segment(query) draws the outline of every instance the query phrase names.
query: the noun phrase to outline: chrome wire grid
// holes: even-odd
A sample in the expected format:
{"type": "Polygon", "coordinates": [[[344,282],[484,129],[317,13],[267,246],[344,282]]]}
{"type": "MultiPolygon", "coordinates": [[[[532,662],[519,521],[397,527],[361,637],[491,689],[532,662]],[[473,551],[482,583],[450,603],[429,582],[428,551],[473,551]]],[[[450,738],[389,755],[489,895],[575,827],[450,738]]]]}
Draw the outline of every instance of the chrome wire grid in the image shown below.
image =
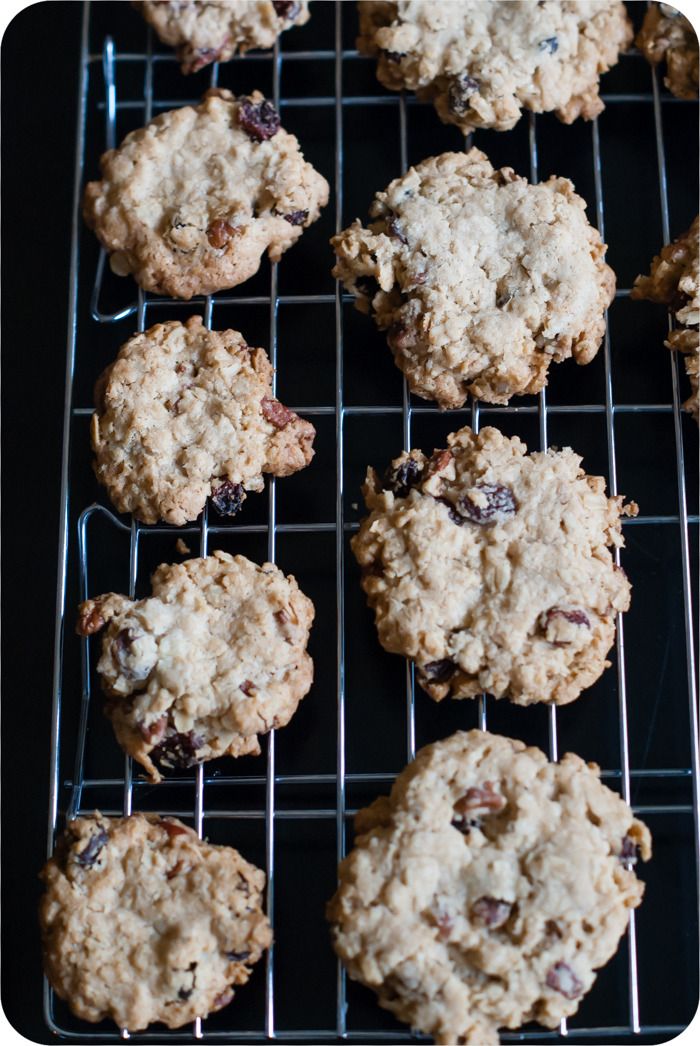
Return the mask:
{"type": "MultiPolygon", "coordinates": [[[[134,299],[114,310],[102,305],[107,274],[104,251],[92,263],[82,260],[80,202],[84,177],[95,177],[99,151],[88,154],[87,122],[96,116],[102,123],[106,148],[116,145],[118,115],[134,109],[139,123],[186,100],[159,97],[154,81],[160,63],[174,64],[174,56],[156,48],[149,29],[144,52],[118,51],[111,36],[104,36],[102,50],[90,50],[91,8],[87,2],[84,13],[77,126],[63,458],[48,844],[50,854],[62,820],[99,809],[114,816],[144,808],[187,819],[202,837],[214,821],[256,823],[263,829],[268,915],[277,933],[286,916],[275,900],[279,826],[287,822],[334,825],[336,861],[347,852],[349,820],[355,811],[349,790],[364,789],[367,797],[386,791],[398,770],[353,772],[348,767],[347,725],[349,701],[346,670],[348,534],[358,528],[346,501],[358,495],[346,483],[347,426],[350,419],[394,418],[401,427],[403,448],[413,446],[413,425],[426,416],[441,417],[436,407],[411,398],[403,379],[400,403],[357,405],[346,403],[344,338],[350,297],[338,285],[333,293],[280,294],[277,265],[269,265],[269,292],[246,295],[246,288],[184,303],[135,291],[134,299]],[[276,560],[278,538],[298,533],[311,543],[324,533],[334,542],[335,622],[320,619],[314,627],[335,643],[335,772],[281,772],[276,762],[276,737],[272,731],[254,774],[239,773],[230,759],[223,770],[200,765],[190,774],[170,777],[155,788],[137,776],[128,757],[120,775],[87,772],[91,751],[95,652],[89,639],[81,639],[81,697],[70,717],[66,714],[69,648],[80,643],[72,634],[74,606],[68,599],[76,583],[80,600],[98,593],[90,578],[102,552],[104,525],[122,539],[130,596],[148,579],[142,555],[145,543],[182,537],[197,546],[192,554],[206,555],[211,545],[259,534],[269,561],[276,560]],[[279,521],[276,479],[269,478],[266,519],[257,523],[211,522],[206,508],[198,524],[179,528],[140,525],[116,515],[106,501],[72,507],[76,422],[92,413],[74,392],[82,334],[121,323],[117,344],[161,319],[201,312],[207,326],[222,326],[221,309],[242,309],[239,328],[246,333],[247,307],[268,308],[268,353],[277,368],[281,307],[333,307],[335,332],[335,402],[292,405],[304,417],[334,419],[335,517],[323,522],[279,521]],[[117,97],[117,69],[132,65],[143,73],[143,93],[138,99],[117,97]],[[306,790],[311,802],[280,801],[306,790]],[[254,793],[263,797],[257,805],[238,800],[254,793]]],[[[678,597],[682,604],[688,718],[675,726],[689,737],[686,765],[646,767],[632,765],[628,714],[631,707],[623,621],[618,615],[616,651],[618,759],[601,776],[646,818],[681,817],[696,862],[685,904],[695,910],[699,863],[699,769],[692,570],[698,516],[689,512],[686,484],[682,376],[676,354],[669,354],[671,402],[616,403],[610,331],[603,343],[604,393],[599,402],[576,404],[548,403],[545,390],[532,402],[500,408],[479,404],[449,413],[448,431],[468,422],[476,431],[483,420],[532,418],[540,449],[547,449],[552,418],[599,416],[604,427],[609,492],[618,492],[617,421],[622,415],[672,416],[677,513],[643,514],[623,522],[625,528],[672,527],[678,534],[678,597]],[[672,801],[634,802],[633,785],[670,785],[672,801]]],[[[335,975],[335,1024],[325,1021],[311,1027],[286,1026],[278,1017],[275,997],[286,969],[278,966],[274,945],[267,954],[264,972],[257,971],[259,1005],[247,1026],[233,1026],[227,1018],[245,1004],[245,993],[220,1015],[176,1032],[130,1033],[74,1021],[45,984],[45,1020],[53,1033],[78,1041],[112,1041],[117,1039],[317,1042],[426,1040],[399,1026],[370,1003],[360,1007],[366,1023],[353,1022],[352,987],[338,963],[335,975]]],[[[354,95],[343,91],[346,66],[366,60],[344,46],[343,4],[322,4],[333,9],[335,48],[255,53],[234,59],[229,67],[269,68],[274,102],[282,111],[299,106],[332,109],[334,130],[333,194],[336,231],[344,227],[344,118],[352,107],[387,107],[396,113],[401,171],[409,166],[408,113],[417,103],[415,98],[385,93],[354,95]],[[322,62],[333,69],[334,94],[287,97],[282,90],[282,70],[293,64],[322,62]]],[[[563,1022],[557,1031],[534,1028],[502,1035],[503,1041],[630,1041],[641,1034],[665,1041],[685,1025],[642,1020],[637,922],[632,911],[625,960],[625,1018],[616,1022],[563,1022]]],[[[650,90],[602,95],[607,105],[644,102],[652,106],[658,176],[658,199],[664,243],[680,230],[670,227],[663,108],[679,103],[660,88],[658,75],[649,73],[650,90]]],[[[605,208],[600,130],[597,119],[588,126],[596,225],[605,239],[605,208]]],[[[416,752],[416,698],[412,666],[405,663],[404,762],[416,752]]],[[[459,726],[488,728],[496,709],[483,695],[477,703],[463,702],[458,714],[459,726]]],[[[541,118],[528,115],[529,175],[539,181],[538,132],[541,118]]],[[[556,761],[560,752],[557,709],[550,705],[545,711],[549,756],[556,761]]],[[[388,444],[376,450],[375,463],[385,463],[402,448],[388,444]]],[[[218,84],[220,69],[215,64],[208,75],[211,86],[218,84]]],[[[627,298],[630,289],[618,289],[616,299],[627,298]]],[[[643,62],[634,52],[622,62],[643,62]]],[[[294,251],[279,264],[294,265],[294,251]]],[[[367,194],[384,185],[371,180],[367,194]]],[[[248,78],[247,90],[257,86],[256,77],[248,78]]]]}

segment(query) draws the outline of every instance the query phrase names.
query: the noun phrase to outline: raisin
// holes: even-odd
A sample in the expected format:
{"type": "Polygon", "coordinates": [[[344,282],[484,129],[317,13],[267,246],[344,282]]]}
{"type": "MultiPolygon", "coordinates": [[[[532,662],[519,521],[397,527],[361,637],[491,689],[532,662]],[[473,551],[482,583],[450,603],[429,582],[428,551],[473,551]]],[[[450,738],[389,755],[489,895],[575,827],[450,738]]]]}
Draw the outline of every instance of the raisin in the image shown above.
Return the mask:
{"type": "Polygon", "coordinates": [[[417,341],[415,329],[409,327],[401,323],[396,323],[389,327],[387,333],[389,342],[392,347],[400,351],[413,347],[417,341]]]}
{"type": "Polygon", "coordinates": [[[423,676],[428,682],[443,683],[451,679],[457,670],[457,667],[453,661],[449,659],[443,659],[428,663],[421,667],[420,671],[423,676]]]}
{"type": "Polygon", "coordinates": [[[298,226],[303,225],[308,218],[309,214],[309,210],[298,210],[282,216],[291,226],[298,226]]]}
{"type": "Polygon", "coordinates": [[[218,249],[224,248],[236,231],[226,220],[218,219],[209,226],[206,233],[208,241],[213,248],[218,249]]]}
{"type": "Polygon", "coordinates": [[[240,685],[239,689],[247,696],[251,696],[251,695],[255,690],[255,686],[253,682],[249,680],[245,680],[240,685]]]}
{"type": "Polygon", "coordinates": [[[288,20],[292,20],[296,18],[300,9],[300,5],[294,0],[272,0],[275,11],[278,17],[288,20]]]}
{"type": "Polygon", "coordinates": [[[632,838],[627,835],[623,838],[619,857],[620,861],[632,864],[636,863],[639,857],[639,849],[632,838]]]}
{"type": "Polygon", "coordinates": [[[273,616],[280,625],[284,625],[290,623],[292,619],[290,615],[285,609],[281,609],[281,610],[274,612],[273,616]]]}
{"type": "Polygon", "coordinates": [[[280,118],[273,104],[265,98],[257,104],[246,98],[240,105],[238,116],[239,124],[253,141],[262,142],[270,139],[277,133],[280,127],[280,118]]]}
{"type": "Polygon", "coordinates": [[[380,290],[380,286],[376,278],[370,275],[358,277],[355,281],[355,286],[357,290],[371,301],[380,290]]]}
{"type": "Polygon", "coordinates": [[[411,488],[415,486],[421,481],[423,469],[419,462],[412,458],[408,458],[395,468],[389,467],[386,471],[383,482],[383,489],[392,491],[396,497],[403,498],[407,496],[411,488]]]}
{"type": "Polygon", "coordinates": [[[192,996],[193,989],[181,988],[178,991],[178,998],[184,1001],[188,1000],[192,996]]]}
{"type": "Polygon", "coordinates": [[[96,834],[91,837],[85,848],[76,855],[77,863],[82,867],[92,867],[95,863],[102,849],[108,840],[108,833],[104,830],[99,830],[96,834]]]}
{"type": "Polygon", "coordinates": [[[485,896],[478,899],[472,906],[471,911],[474,916],[481,921],[489,928],[497,929],[506,923],[510,915],[512,905],[508,902],[502,901],[489,896],[485,896]]]}
{"type": "Polygon", "coordinates": [[[234,516],[240,509],[245,498],[245,492],[242,484],[235,484],[227,479],[212,492],[211,501],[219,515],[224,516],[234,516]]]}
{"type": "Polygon", "coordinates": [[[388,51],[383,51],[384,56],[388,61],[396,63],[400,62],[402,58],[406,56],[406,52],[400,52],[390,51],[386,50],[388,51]]]}
{"type": "Polygon", "coordinates": [[[454,927],[454,919],[448,912],[441,912],[435,919],[436,925],[438,928],[438,937],[442,940],[448,940],[454,927]]]}
{"type": "Polygon", "coordinates": [[[225,953],[228,960],[232,962],[243,962],[247,960],[251,954],[250,951],[244,951],[238,952],[230,951],[225,953]]]}
{"type": "Polygon", "coordinates": [[[558,38],[554,36],[552,37],[543,39],[538,46],[540,51],[545,51],[550,54],[555,53],[558,49],[558,38]]]}
{"type": "Polygon", "coordinates": [[[590,628],[590,622],[587,615],[582,610],[567,610],[555,607],[546,612],[546,616],[547,624],[554,617],[562,617],[567,621],[573,624],[590,628]]]}
{"type": "Polygon", "coordinates": [[[478,504],[471,498],[466,496],[459,499],[455,507],[458,513],[466,520],[481,525],[486,525],[501,522],[516,513],[517,505],[512,491],[507,487],[500,484],[485,484],[479,484],[474,488],[487,503],[483,505],[478,504]]]}
{"type": "Polygon", "coordinates": [[[465,114],[469,107],[468,99],[473,94],[479,90],[479,81],[464,73],[453,79],[448,92],[448,106],[452,113],[459,116],[465,114]]]}
{"type": "Polygon", "coordinates": [[[557,991],[563,995],[568,999],[575,999],[581,994],[583,987],[582,983],[576,976],[572,969],[565,962],[558,962],[547,972],[546,981],[547,986],[557,991]]]}
{"type": "Polygon", "coordinates": [[[197,48],[193,50],[193,57],[189,62],[185,71],[189,73],[195,73],[199,71],[207,65],[217,61],[223,51],[227,40],[221,48],[197,48]]]}
{"type": "Polygon", "coordinates": [[[457,525],[462,526],[465,522],[464,517],[459,514],[454,505],[449,499],[441,497],[434,499],[447,507],[450,518],[457,525]]]}
{"type": "Polygon", "coordinates": [[[408,245],[408,241],[402,230],[400,223],[396,217],[391,217],[387,223],[387,232],[390,237],[397,239],[404,245],[408,245]]]}
{"type": "Polygon", "coordinates": [[[122,629],[117,635],[114,641],[114,647],[116,648],[117,656],[119,657],[127,654],[130,650],[136,637],[130,629],[122,629]]]}
{"type": "Polygon", "coordinates": [[[276,399],[275,398],[264,396],[261,402],[262,413],[266,420],[280,430],[296,418],[295,414],[276,399]]]}
{"type": "Polygon", "coordinates": [[[196,764],[200,761],[197,754],[198,750],[203,744],[203,739],[192,731],[185,733],[173,732],[165,737],[150,753],[152,758],[162,766],[179,769],[186,769],[196,764]]]}

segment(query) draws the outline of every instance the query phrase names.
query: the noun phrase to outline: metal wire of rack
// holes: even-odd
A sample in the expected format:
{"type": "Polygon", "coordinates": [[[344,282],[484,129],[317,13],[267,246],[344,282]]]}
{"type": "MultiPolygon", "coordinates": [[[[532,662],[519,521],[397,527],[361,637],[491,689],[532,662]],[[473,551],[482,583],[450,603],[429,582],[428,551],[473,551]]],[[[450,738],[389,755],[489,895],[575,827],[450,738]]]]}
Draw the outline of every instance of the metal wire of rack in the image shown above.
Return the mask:
{"type": "MultiPolygon", "coordinates": [[[[200,764],[192,777],[171,777],[159,786],[159,812],[190,819],[201,837],[208,818],[264,821],[268,914],[274,929],[276,869],[276,826],[285,820],[334,821],[336,859],[345,855],[348,820],[355,812],[348,800],[348,784],[385,788],[393,779],[391,772],[349,773],[346,755],[346,539],[358,524],[346,519],[345,454],[346,420],[354,416],[398,416],[401,421],[404,448],[411,448],[413,418],[437,413],[437,407],[412,401],[404,378],[401,405],[356,406],[345,403],[343,306],[353,299],[337,285],[334,294],[279,294],[277,265],[270,265],[269,295],[225,294],[184,302],[150,296],[139,290],[133,302],[113,312],[101,307],[106,254],[99,253],[90,300],[91,321],[106,326],[133,317],[140,332],[162,308],[203,310],[205,324],[210,328],[220,307],[268,306],[269,310],[269,356],[276,369],[278,352],[278,314],[281,305],[335,307],[335,402],[293,407],[303,416],[331,416],[335,423],[335,519],[324,522],[279,522],[275,478],[269,479],[267,522],[255,524],[211,524],[206,508],[198,524],[179,528],[127,524],[103,504],[91,504],[78,515],[76,556],[81,600],[89,597],[91,532],[98,518],[129,539],[129,595],[135,595],[143,541],[158,535],[198,537],[200,555],[207,555],[211,537],[262,533],[266,538],[268,560],[275,561],[278,535],[326,533],[335,537],[337,754],[335,773],[277,773],[274,730],[267,740],[265,772],[246,776],[212,775],[200,764]],[[335,786],[335,806],[293,807],[278,805],[277,788],[287,786],[335,786]],[[264,788],[264,807],[207,806],[207,790],[221,793],[250,786],[264,788]],[[191,806],[168,803],[168,797],[184,787],[192,789],[191,806]]],[[[86,157],[86,128],[90,83],[102,72],[106,148],[116,145],[117,112],[137,108],[147,122],[155,112],[187,103],[155,97],[154,70],[158,63],[174,61],[174,55],[154,52],[150,29],[144,53],[118,52],[109,36],[99,54],[89,51],[90,3],[85,4],[81,53],[81,88],[78,102],[62,481],[62,501],[57,600],[48,850],[52,851],[61,812],[69,819],[93,809],[83,801],[87,788],[108,795],[121,790],[121,807],[100,805],[106,815],[129,814],[138,803],[144,782],[135,776],[131,759],[126,757],[122,777],[86,777],[88,722],[92,699],[90,639],[81,639],[82,694],[72,777],[61,779],[61,755],[74,736],[74,724],[63,720],[64,659],[72,608],[66,604],[67,574],[74,537],[70,527],[70,462],[73,449],[72,420],[91,413],[91,408],[73,402],[79,313],[79,202],[86,157]],[[118,99],[115,70],[121,62],[144,67],[142,99],[118,99]]],[[[690,780],[693,802],[635,804],[637,814],[686,814],[691,816],[697,887],[700,869],[700,784],[690,529],[699,519],[688,511],[679,370],[676,354],[669,354],[673,403],[615,403],[610,332],[607,326],[604,343],[605,401],[574,406],[548,403],[544,389],[535,404],[494,407],[478,403],[450,413],[477,430],[483,417],[533,415],[537,421],[540,449],[549,447],[549,419],[561,414],[600,415],[604,417],[610,494],[617,494],[616,417],[626,414],[669,414],[673,419],[679,513],[646,515],[624,521],[625,528],[655,524],[679,529],[687,677],[690,766],[651,769],[631,767],[624,626],[618,614],[616,652],[618,684],[619,768],[603,770],[602,777],[618,784],[623,798],[631,803],[633,779],[690,780]]],[[[343,227],[344,150],[344,114],[351,106],[392,107],[398,116],[401,170],[408,168],[408,108],[419,103],[404,95],[347,95],[343,88],[344,67],[360,57],[343,46],[342,4],[336,3],[334,49],[286,51],[277,44],[272,53],[253,53],[233,60],[239,63],[270,63],[274,104],[282,109],[299,105],[332,107],[334,115],[334,190],[336,231],[343,227]],[[334,96],[284,97],[280,84],[283,63],[321,61],[333,65],[334,96]]],[[[263,1025],[239,1031],[198,1020],[188,1030],[136,1034],[64,1025],[56,1014],[56,999],[45,981],[44,1007],[47,1026],[58,1035],[81,1041],[111,1041],[132,1038],[154,1041],[290,1041],[416,1041],[426,1037],[392,1028],[358,1029],[349,1025],[346,975],[337,963],[335,1025],[300,1029],[279,1026],[275,1003],[277,971],[274,945],[266,955],[263,1025]]],[[[622,1040],[631,1035],[672,1036],[684,1025],[643,1023],[640,1012],[636,921],[631,911],[627,955],[627,1024],[568,1027],[564,1020],[558,1031],[532,1030],[502,1034],[503,1041],[622,1040]]],[[[671,237],[662,106],[679,102],[660,92],[658,73],[652,72],[650,93],[603,95],[606,105],[641,100],[653,104],[660,205],[664,242],[671,237]]],[[[590,123],[596,225],[605,239],[605,208],[598,120],[590,123]]],[[[405,663],[405,757],[410,761],[416,751],[416,706],[413,668],[405,663]]],[[[537,117],[529,115],[530,178],[539,180],[537,117]]],[[[557,709],[549,707],[547,726],[550,759],[559,758],[557,709]]],[[[478,724],[486,730],[490,714],[484,695],[478,701],[478,724]]],[[[219,67],[211,67],[211,86],[218,84],[219,67]]],[[[618,289],[617,298],[627,297],[630,289],[618,289]]],[[[381,455],[387,459],[396,453],[394,446],[381,455]]]]}

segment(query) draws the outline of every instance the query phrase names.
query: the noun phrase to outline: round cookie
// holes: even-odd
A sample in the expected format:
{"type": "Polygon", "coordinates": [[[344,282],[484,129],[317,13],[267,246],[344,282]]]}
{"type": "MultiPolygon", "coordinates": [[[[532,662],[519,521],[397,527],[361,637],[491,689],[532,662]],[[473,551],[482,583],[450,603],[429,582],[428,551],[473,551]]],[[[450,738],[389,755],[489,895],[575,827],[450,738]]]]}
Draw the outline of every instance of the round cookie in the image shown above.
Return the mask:
{"type": "Polygon", "coordinates": [[[184,74],[196,72],[212,62],[228,61],[235,53],[243,53],[252,48],[272,48],[283,30],[306,23],[310,18],[307,0],[224,0],[220,2],[203,0],[147,0],[133,4],[153,28],[162,42],[175,48],[184,74]]]}
{"type": "Polygon", "coordinates": [[[623,496],[606,497],[604,478],[586,475],[580,467],[581,458],[570,449],[529,454],[518,437],[508,438],[489,426],[476,435],[467,426],[448,437],[448,449],[436,450],[429,459],[416,449],[395,459],[382,481],[371,468],[362,491],[369,511],[351,545],[362,572],[362,585],[374,613],[381,646],[415,661],[419,683],[433,699],[473,697],[483,692],[524,705],[536,702],[569,703],[602,674],[615,634],[615,613],[629,609],[630,585],[624,572],[615,565],[608,546],[623,546],[620,515],[637,515],[637,504],[623,505],[623,496]]]}
{"type": "Polygon", "coordinates": [[[46,888],[39,907],[46,973],[54,989],[78,1017],[95,1023],[107,1017],[132,1032],[158,1021],[173,1029],[226,1006],[234,996],[233,986],[246,984],[253,966],[272,942],[272,933],[261,904],[266,875],[229,846],[215,846],[199,839],[194,831],[173,818],[136,814],[123,818],[107,818],[98,813],[69,822],[55,852],[40,874],[46,888]]]}
{"type": "Polygon", "coordinates": [[[508,168],[495,171],[485,154],[473,148],[467,153],[448,153],[422,162],[377,194],[369,213],[376,220],[365,229],[358,220],[331,240],[338,258],[334,272],[356,296],[358,309],[371,312],[378,327],[388,331],[388,344],[413,393],[447,408],[463,406],[468,394],[493,403],[507,403],[511,396],[536,393],[546,385],[549,365],[573,356],[580,365],[592,361],[606,331],[604,314],[615,293],[615,273],[604,263],[605,245],[585,217],[585,204],[568,179],[553,177],[534,186],[508,168]]]}
{"type": "Polygon", "coordinates": [[[665,60],[666,65],[665,86],[678,98],[692,100],[698,98],[699,82],[699,53],[698,38],[690,21],[671,5],[663,3],[651,3],[647,9],[642,27],[634,42],[651,65],[655,66],[665,60]]]}
{"type": "Polygon", "coordinates": [[[596,978],[594,971],[610,960],[626,927],[630,910],[641,903],[644,887],[631,868],[639,855],[646,861],[651,856],[650,833],[617,795],[600,783],[598,767],[568,753],[560,763],[550,763],[538,748],[474,729],[424,748],[395,781],[390,798],[381,798],[356,816],[355,848],[339,866],[339,889],[328,907],[334,947],[352,977],[375,990],[380,1006],[446,1045],[469,1043],[498,1046],[498,1027],[516,1028],[531,1019],[551,1028],[575,1012],[596,978]]]}
{"type": "Polygon", "coordinates": [[[97,669],[108,698],[105,707],[120,745],[145,768],[154,783],[162,779],[157,766],[182,768],[225,755],[260,754],[258,735],[287,724],[313,681],[313,662],[305,650],[315,609],[292,576],[286,576],[271,562],[259,566],[244,558],[217,551],[210,556],[173,565],[161,564],[152,576],[152,596],[137,601],[111,592],[80,604],[77,633],[88,636],[106,627],[97,669]]]}
{"type": "Polygon", "coordinates": [[[456,124],[466,135],[478,127],[508,130],[519,120],[523,108],[537,113],[552,111],[567,125],[580,116],[590,120],[605,108],[599,96],[599,76],[618,62],[618,55],[630,45],[633,33],[623,2],[535,2],[531,0],[423,2],[412,0],[408,2],[360,2],[360,36],[356,44],[362,53],[378,56],[377,78],[390,90],[414,90],[421,99],[432,100],[442,122],[456,124]]]}
{"type": "Polygon", "coordinates": [[[683,352],[686,372],[690,381],[692,394],[683,407],[700,422],[698,378],[700,358],[700,336],[698,330],[700,318],[700,218],[696,217],[690,228],[673,242],[663,247],[660,254],[653,259],[650,275],[636,277],[630,296],[634,299],[646,299],[672,307],[678,327],[671,331],[664,344],[670,349],[683,352]]]}
{"type": "Polygon", "coordinates": [[[129,339],[98,381],[91,430],[95,474],[120,512],[130,512],[146,524],[163,520],[179,526],[198,517],[210,495],[221,515],[234,515],[249,492],[263,490],[263,472],[285,477],[308,465],[313,456],[314,426],[283,406],[272,394],[272,368],[264,349],[249,347],[237,331],[212,331],[205,328],[200,317],[191,317],[185,324],[175,321],[159,324],[129,339]]]}
{"type": "Polygon", "coordinates": [[[184,299],[238,285],[257,272],[264,251],[275,263],[316,219],[328,199],[328,182],[303,158],[297,139],[282,128],[275,107],[258,92],[237,98],[228,90],[211,88],[197,107],[187,106],[160,114],[145,127],[129,133],[119,147],[101,157],[102,180],[88,183],[83,200],[84,219],[110,254],[110,265],[119,276],[131,273],[143,289],[184,299]]]}

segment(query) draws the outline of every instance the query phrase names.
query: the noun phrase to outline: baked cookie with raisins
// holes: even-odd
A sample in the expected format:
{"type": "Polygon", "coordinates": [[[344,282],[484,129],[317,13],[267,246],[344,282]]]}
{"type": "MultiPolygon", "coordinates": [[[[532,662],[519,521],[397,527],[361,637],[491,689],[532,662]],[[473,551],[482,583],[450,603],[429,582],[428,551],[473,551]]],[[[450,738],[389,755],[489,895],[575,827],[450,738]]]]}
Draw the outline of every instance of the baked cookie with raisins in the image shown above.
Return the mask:
{"type": "Polygon", "coordinates": [[[110,266],[119,276],[131,273],[144,290],[185,299],[234,287],[255,274],[265,251],[274,263],[318,217],[329,196],[327,181],[304,159],[297,139],[282,128],[276,108],[258,92],[236,98],[229,90],[211,88],[198,106],[186,106],[160,114],[145,127],[129,133],[119,147],[104,154],[101,159],[102,180],[87,183],[83,203],[84,218],[110,256],[110,266]]]}
{"type": "Polygon", "coordinates": [[[144,767],[154,783],[162,779],[158,767],[184,768],[225,755],[260,754],[259,736],[288,723],[313,680],[313,663],[306,649],[315,607],[300,590],[296,581],[270,562],[259,566],[246,558],[216,551],[212,555],[172,565],[161,564],[152,575],[152,596],[137,601],[112,592],[86,601],[79,608],[77,633],[87,637],[105,628],[97,671],[107,698],[105,709],[121,747],[144,767]]]}
{"type": "Polygon", "coordinates": [[[595,971],[611,959],[627,926],[630,910],[640,904],[644,889],[632,866],[651,857],[651,835],[622,799],[600,782],[598,767],[570,754],[552,764],[540,750],[508,738],[476,730],[459,733],[422,749],[397,779],[390,794],[357,813],[355,848],[339,867],[339,889],[327,908],[334,947],[352,978],[375,990],[381,1007],[447,1046],[469,1043],[478,1046],[498,1046],[498,1027],[514,1029],[531,1020],[554,1029],[562,1018],[572,1016],[596,979],[595,971]]]}
{"type": "Polygon", "coordinates": [[[271,927],[262,909],[265,875],[231,847],[208,844],[175,818],[140,813],[122,818],[108,818],[99,813],[69,821],[53,855],[40,874],[46,888],[39,907],[46,974],[54,989],[78,1017],[94,1023],[109,1017],[121,1028],[137,1032],[158,1021],[173,1029],[224,1007],[234,998],[234,987],[247,983],[253,966],[272,942],[271,927]]]}
{"type": "Polygon", "coordinates": [[[358,309],[371,314],[386,336],[396,364],[406,377],[412,392],[445,408],[461,407],[469,394],[492,403],[507,403],[512,396],[537,393],[546,385],[549,365],[573,357],[578,364],[588,364],[597,353],[605,332],[605,312],[615,293],[615,275],[604,259],[606,246],[585,216],[585,203],[568,179],[554,176],[534,186],[510,168],[494,169],[484,153],[474,148],[467,153],[447,153],[422,161],[377,194],[369,212],[374,220],[365,228],[358,220],[331,240],[338,257],[334,273],[355,296],[358,309]]]}
{"type": "Polygon", "coordinates": [[[678,98],[692,100],[698,98],[699,82],[699,48],[697,35],[690,21],[679,11],[671,5],[664,3],[653,3],[648,6],[642,27],[634,43],[653,67],[665,61],[666,71],[663,84],[678,98]]]}
{"type": "Polygon", "coordinates": [[[369,513],[350,544],[362,571],[362,585],[375,618],[381,646],[415,661],[419,683],[433,699],[474,697],[483,692],[524,705],[542,701],[565,705],[594,683],[609,664],[605,657],[615,638],[615,614],[629,608],[631,587],[625,573],[615,565],[609,548],[623,546],[620,515],[637,515],[637,506],[620,496],[606,497],[603,477],[589,476],[580,468],[581,458],[569,448],[530,453],[517,437],[508,438],[490,426],[475,434],[467,426],[448,437],[448,447],[428,457],[416,449],[395,459],[383,480],[370,468],[362,490],[369,513]]]}
{"type": "Polygon", "coordinates": [[[162,42],[175,48],[182,72],[187,74],[196,72],[213,62],[226,62],[237,53],[244,53],[253,48],[272,48],[283,30],[306,24],[310,17],[307,0],[207,0],[134,0],[133,4],[153,28],[162,42]]]}
{"type": "Polygon", "coordinates": [[[285,477],[308,465],[313,456],[314,427],[279,402],[272,394],[272,365],[263,349],[250,347],[236,330],[215,331],[205,328],[200,317],[192,317],[183,324],[176,320],[156,325],[128,340],[97,382],[91,431],[95,474],[120,512],[129,512],[144,523],[165,522],[179,526],[198,517],[210,495],[219,515],[232,516],[240,509],[247,492],[263,490],[263,472],[285,477]]]}
{"type": "Polygon", "coordinates": [[[378,57],[377,77],[388,90],[414,90],[419,98],[432,101],[442,122],[456,124],[466,135],[478,127],[508,130],[519,120],[523,108],[536,113],[553,111],[567,125],[580,116],[590,120],[604,109],[599,93],[599,76],[617,63],[618,57],[631,44],[633,31],[623,3],[546,0],[536,3],[531,0],[470,0],[387,2],[359,2],[360,34],[357,43],[360,52],[378,57]]]}
{"type": "Polygon", "coordinates": [[[675,240],[663,247],[659,255],[652,260],[650,275],[639,275],[635,280],[630,296],[634,299],[645,299],[666,305],[672,310],[677,326],[672,330],[664,343],[670,350],[683,352],[686,372],[691,386],[691,395],[683,407],[700,423],[699,404],[700,324],[700,218],[696,217],[689,229],[675,240]]]}

